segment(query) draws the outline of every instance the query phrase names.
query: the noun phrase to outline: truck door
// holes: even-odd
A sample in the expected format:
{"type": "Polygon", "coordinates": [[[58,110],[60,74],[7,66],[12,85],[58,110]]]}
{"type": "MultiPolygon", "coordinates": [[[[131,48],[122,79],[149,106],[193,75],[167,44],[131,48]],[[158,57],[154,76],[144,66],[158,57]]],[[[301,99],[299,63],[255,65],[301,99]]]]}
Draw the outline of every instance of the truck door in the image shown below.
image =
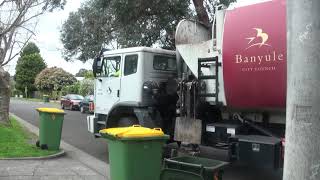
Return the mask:
{"type": "Polygon", "coordinates": [[[120,66],[121,68],[121,56],[119,55],[120,56],[105,57],[103,60],[101,77],[98,77],[96,83],[96,112],[102,114],[108,114],[112,106],[116,104],[119,100],[120,93],[121,71],[120,66]]]}

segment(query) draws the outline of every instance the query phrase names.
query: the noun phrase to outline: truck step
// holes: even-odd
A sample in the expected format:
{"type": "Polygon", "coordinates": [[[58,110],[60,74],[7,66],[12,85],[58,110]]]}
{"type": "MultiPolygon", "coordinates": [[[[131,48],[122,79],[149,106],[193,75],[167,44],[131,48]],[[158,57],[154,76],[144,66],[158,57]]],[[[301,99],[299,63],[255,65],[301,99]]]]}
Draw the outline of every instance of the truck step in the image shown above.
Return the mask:
{"type": "Polygon", "coordinates": [[[106,122],[104,121],[97,121],[97,124],[106,125],[106,122]]]}
{"type": "Polygon", "coordinates": [[[209,93],[205,94],[199,94],[199,97],[215,97],[218,95],[215,93],[209,93]]]}
{"type": "Polygon", "coordinates": [[[201,80],[202,78],[203,80],[206,79],[215,79],[218,77],[214,75],[206,75],[204,76],[200,76],[197,78],[201,80]]]}

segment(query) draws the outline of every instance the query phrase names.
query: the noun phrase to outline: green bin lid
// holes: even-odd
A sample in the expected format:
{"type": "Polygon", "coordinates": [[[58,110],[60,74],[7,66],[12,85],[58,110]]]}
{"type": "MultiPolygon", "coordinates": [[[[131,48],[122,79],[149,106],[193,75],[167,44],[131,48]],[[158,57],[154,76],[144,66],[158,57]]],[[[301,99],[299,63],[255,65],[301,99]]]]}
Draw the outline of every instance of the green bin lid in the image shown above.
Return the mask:
{"type": "Polygon", "coordinates": [[[39,112],[51,113],[60,114],[64,114],[66,113],[62,110],[57,108],[37,108],[36,110],[39,112]]]}
{"type": "Polygon", "coordinates": [[[105,129],[98,131],[102,134],[106,134],[114,137],[123,138],[136,138],[155,137],[160,137],[165,136],[161,128],[155,128],[151,129],[151,128],[142,127],[139,125],[134,125],[130,127],[111,128],[105,129]]]}

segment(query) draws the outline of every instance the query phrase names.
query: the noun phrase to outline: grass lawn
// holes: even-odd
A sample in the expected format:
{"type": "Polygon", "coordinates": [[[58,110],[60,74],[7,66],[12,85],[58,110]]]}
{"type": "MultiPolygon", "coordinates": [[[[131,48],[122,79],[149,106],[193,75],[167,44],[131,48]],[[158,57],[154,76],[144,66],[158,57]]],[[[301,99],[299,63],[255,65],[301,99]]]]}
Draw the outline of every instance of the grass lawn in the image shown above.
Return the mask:
{"type": "Polygon", "coordinates": [[[37,136],[29,132],[18,123],[14,118],[10,117],[11,124],[6,126],[4,125],[0,125],[0,158],[24,157],[35,157],[44,156],[56,153],[59,151],[54,151],[42,150],[36,147],[35,142],[37,138],[37,136]]]}

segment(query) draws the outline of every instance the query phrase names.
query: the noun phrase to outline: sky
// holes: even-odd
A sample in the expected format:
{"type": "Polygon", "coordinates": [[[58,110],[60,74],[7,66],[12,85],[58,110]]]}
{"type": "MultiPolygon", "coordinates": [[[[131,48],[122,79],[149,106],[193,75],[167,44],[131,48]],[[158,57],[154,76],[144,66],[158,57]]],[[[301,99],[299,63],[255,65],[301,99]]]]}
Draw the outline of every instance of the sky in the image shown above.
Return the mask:
{"type": "MultiPolygon", "coordinates": [[[[60,32],[63,22],[67,19],[70,12],[76,11],[85,0],[68,0],[64,10],[55,11],[51,13],[48,13],[40,17],[39,18],[38,26],[37,26],[35,34],[36,34],[31,41],[35,43],[40,49],[40,53],[49,68],[55,66],[60,67],[70,73],[75,74],[82,68],[87,69],[91,69],[92,65],[92,61],[89,61],[85,64],[80,61],[74,60],[74,62],[67,62],[63,59],[61,50],[63,46],[60,40],[60,32]]],[[[5,69],[9,71],[10,75],[14,75],[17,58],[9,63],[5,68],[5,69]]]]}

